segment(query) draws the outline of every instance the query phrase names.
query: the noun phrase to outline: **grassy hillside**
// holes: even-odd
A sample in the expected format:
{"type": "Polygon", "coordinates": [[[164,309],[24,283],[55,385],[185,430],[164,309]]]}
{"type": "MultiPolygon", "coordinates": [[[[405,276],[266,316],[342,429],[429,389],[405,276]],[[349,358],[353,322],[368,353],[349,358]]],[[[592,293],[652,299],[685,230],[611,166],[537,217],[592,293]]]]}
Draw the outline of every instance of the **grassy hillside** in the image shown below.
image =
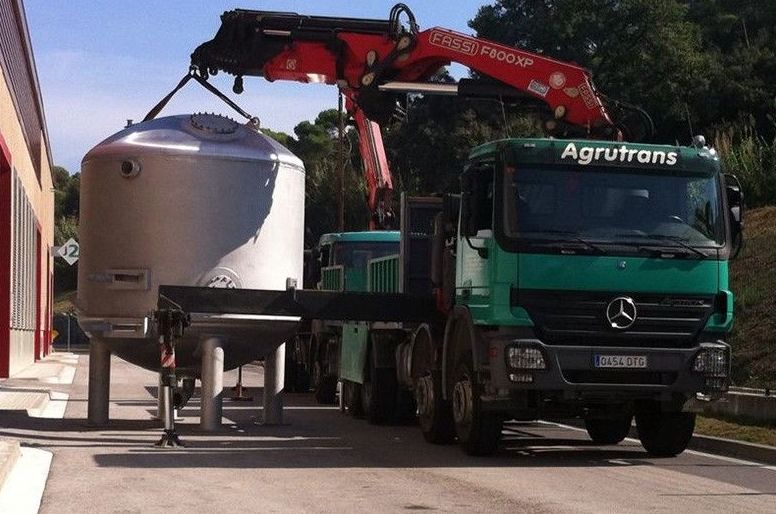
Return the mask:
{"type": "Polygon", "coordinates": [[[745,246],[738,258],[731,263],[731,286],[736,298],[736,317],[732,341],[734,351],[733,360],[733,380],[736,385],[743,386],[776,388],[776,207],[772,206],[749,211],[745,215],[745,246]]]}

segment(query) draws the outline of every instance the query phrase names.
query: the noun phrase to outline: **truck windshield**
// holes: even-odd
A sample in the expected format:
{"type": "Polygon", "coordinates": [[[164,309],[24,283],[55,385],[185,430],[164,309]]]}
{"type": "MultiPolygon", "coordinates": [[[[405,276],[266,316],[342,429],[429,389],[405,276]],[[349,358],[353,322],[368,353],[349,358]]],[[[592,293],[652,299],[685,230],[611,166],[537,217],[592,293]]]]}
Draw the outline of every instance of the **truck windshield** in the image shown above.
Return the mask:
{"type": "Polygon", "coordinates": [[[504,232],[509,239],[562,240],[570,237],[593,241],[619,243],[672,240],[682,244],[698,247],[720,246],[724,241],[724,233],[718,182],[714,176],[700,175],[680,175],[640,170],[586,167],[582,170],[575,168],[507,168],[504,179],[504,232]]]}
{"type": "Polygon", "coordinates": [[[394,254],[398,254],[399,250],[399,242],[340,242],[335,244],[334,253],[334,265],[341,265],[347,268],[361,268],[366,269],[369,260],[394,254]]]}

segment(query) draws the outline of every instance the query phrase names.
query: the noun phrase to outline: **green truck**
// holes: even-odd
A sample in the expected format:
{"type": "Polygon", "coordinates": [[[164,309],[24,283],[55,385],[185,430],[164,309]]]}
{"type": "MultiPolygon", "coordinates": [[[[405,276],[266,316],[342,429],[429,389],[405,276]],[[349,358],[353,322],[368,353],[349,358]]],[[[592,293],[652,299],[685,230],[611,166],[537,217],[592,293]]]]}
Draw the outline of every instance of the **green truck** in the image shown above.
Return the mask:
{"type": "Polygon", "coordinates": [[[716,400],[728,389],[731,351],[727,339],[733,324],[733,296],[728,283],[728,262],[741,244],[743,197],[736,177],[722,174],[716,152],[697,139],[688,147],[581,140],[506,139],[474,148],[461,176],[461,194],[435,198],[402,198],[399,253],[370,260],[366,273],[367,291],[434,295],[441,315],[424,323],[341,323],[336,346],[340,354],[321,357],[342,383],[342,408],[375,422],[393,421],[414,408],[425,438],[434,443],[458,441],[469,454],[490,454],[496,450],[504,420],[582,418],[593,442],[615,445],[626,437],[635,418],[639,438],[650,455],[673,456],[685,450],[694,428],[697,400],[716,400]]]}

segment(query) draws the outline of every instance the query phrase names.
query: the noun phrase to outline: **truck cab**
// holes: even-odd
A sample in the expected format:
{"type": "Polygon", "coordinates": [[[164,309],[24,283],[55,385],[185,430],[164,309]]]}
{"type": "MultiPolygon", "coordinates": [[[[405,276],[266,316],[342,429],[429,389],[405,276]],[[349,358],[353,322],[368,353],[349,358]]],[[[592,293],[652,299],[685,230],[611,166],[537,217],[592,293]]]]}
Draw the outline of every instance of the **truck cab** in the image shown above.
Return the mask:
{"type": "Polygon", "coordinates": [[[685,449],[694,428],[693,399],[716,399],[729,387],[730,351],[727,340],[733,323],[733,295],[728,283],[728,263],[741,230],[741,193],[735,182],[723,176],[715,150],[701,145],[680,147],[583,140],[507,139],[474,148],[462,176],[461,207],[455,249],[454,307],[450,311],[443,341],[442,361],[437,364],[442,400],[433,405],[421,394],[418,409],[427,413],[424,431],[434,430],[434,409],[452,408],[457,437],[472,454],[494,451],[503,419],[582,417],[594,442],[617,443],[627,435],[634,415],[643,446],[653,455],[673,455],[685,449]]]}
{"type": "Polygon", "coordinates": [[[319,246],[321,277],[318,288],[324,290],[367,292],[367,277],[369,261],[398,253],[400,236],[399,231],[363,231],[358,232],[329,233],[321,236],[319,246]]]}

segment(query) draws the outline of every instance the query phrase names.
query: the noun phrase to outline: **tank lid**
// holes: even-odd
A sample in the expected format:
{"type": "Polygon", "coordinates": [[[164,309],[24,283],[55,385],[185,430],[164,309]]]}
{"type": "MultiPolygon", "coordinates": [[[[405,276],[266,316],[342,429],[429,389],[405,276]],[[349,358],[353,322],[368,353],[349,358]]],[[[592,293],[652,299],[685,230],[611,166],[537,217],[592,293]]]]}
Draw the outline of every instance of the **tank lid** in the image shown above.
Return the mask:
{"type": "Polygon", "coordinates": [[[219,114],[203,113],[195,113],[190,116],[190,124],[196,129],[212,134],[234,134],[238,128],[238,123],[230,118],[219,114]]]}
{"type": "Polygon", "coordinates": [[[284,163],[303,171],[304,169],[302,161],[278,142],[249,125],[241,124],[225,116],[201,112],[193,114],[177,115],[158,118],[132,125],[112,135],[90,150],[82,161],[82,165],[90,160],[98,158],[123,159],[127,157],[138,158],[148,154],[181,155],[232,160],[266,160],[284,163]]]}

